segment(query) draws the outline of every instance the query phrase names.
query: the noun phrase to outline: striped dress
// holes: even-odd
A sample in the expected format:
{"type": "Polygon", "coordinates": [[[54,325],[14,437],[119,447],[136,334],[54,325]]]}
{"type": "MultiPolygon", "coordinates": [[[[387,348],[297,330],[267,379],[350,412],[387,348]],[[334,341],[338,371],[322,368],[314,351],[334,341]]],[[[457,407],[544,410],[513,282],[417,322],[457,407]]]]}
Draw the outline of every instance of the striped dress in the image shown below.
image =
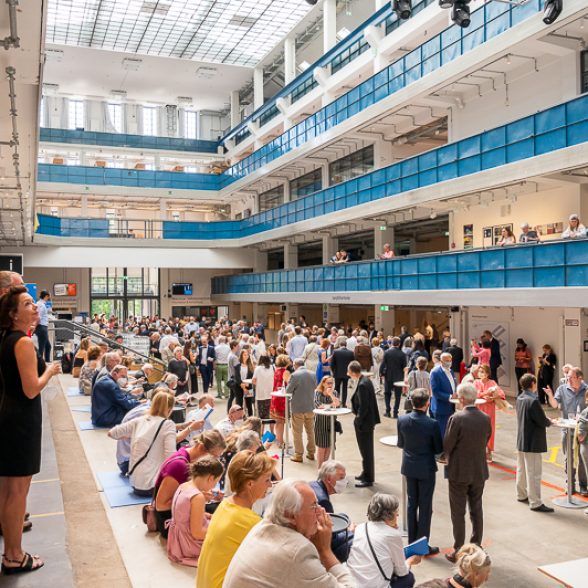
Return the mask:
{"type": "MultiPolygon", "coordinates": [[[[314,419],[315,441],[317,447],[322,448],[331,448],[331,416],[314,414],[314,419]]],[[[315,393],[315,399],[314,404],[316,409],[325,404],[330,405],[332,402],[331,397],[327,396],[316,390],[315,393]]]]}

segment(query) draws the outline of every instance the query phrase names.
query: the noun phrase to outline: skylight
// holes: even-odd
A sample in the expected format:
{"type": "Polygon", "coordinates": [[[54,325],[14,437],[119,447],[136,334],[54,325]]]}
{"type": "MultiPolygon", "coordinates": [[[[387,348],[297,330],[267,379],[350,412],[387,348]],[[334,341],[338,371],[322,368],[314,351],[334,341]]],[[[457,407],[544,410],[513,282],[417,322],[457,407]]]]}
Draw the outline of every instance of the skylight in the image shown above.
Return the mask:
{"type": "Polygon", "coordinates": [[[312,7],[304,0],[49,0],[48,13],[47,42],[135,53],[245,66],[254,66],[292,30],[312,7]]]}

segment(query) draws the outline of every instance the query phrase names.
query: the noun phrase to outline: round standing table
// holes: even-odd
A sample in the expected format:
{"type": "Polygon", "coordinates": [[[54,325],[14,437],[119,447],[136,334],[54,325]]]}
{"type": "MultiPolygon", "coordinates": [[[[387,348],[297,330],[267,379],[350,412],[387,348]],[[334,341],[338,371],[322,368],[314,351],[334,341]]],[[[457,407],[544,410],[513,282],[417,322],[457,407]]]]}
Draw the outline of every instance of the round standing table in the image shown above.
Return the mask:
{"type": "MultiPolygon", "coordinates": [[[[402,536],[408,536],[407,523],[407,490],[406,479],[404,475],[402,475],[402,511],[401,524],[402,526],[400,530],[402,536]]],[[[387,436],[379,439],[380,443],[388,446],[397,447],[398,443],[398,437],[394,435],[395,436],[387,436]]]]}
{"type": "MultiPolygon", "coordinates": [[[[475,401],[475,405],[479,405],[486,404],[487,401],[485,399],[477,398],[475,401]]],[[[459,404],[459,399],[457,399],[451,398],[450,401],[453,404],[459,404]]]]}
{"type": "Polygon", "coordinates": [[[289,400],[293,395],[284,391],[275,391],[277,392],[272,392],[272,396],[285,399],[285,421],[284,436],[285,454],[290,456],[289,429],[289,400]]]}
{"type": "Polygon", "coordinates": [[[574,509],[586,507],[586,503],[573,497],[572,491],[573,487],[573,432],[576,427],[576,421],[568,419],[561,419],[553,424],[563,430],[568,429],[566,437],[566,454],[567,494],[563,497],[553,499],[553,503],[561,507],[574,509]]]}
{"type": "Polygon", "coordinates": [[[331,417],[330,427],[331,439],[331,449],[332,455],[331,459],[335,459],[335,417],[349,414],[353,411],[347,408],[323,409],[318,408],[313,410],[314,414],[320,415],[327,416],[331,417]]]}

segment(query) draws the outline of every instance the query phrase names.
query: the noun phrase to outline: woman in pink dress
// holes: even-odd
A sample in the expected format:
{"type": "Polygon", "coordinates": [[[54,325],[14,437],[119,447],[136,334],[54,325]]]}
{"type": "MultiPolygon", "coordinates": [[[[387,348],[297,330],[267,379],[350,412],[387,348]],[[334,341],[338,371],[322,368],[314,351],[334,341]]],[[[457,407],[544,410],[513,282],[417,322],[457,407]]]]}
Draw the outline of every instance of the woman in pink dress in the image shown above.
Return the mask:
{"type": "Polygon", "coordinates": [[[495,399],[499,398],[505,401],[505,394],[502,389],[498,386],[496,382],[490,379],[490,368],[488,364],[483,364],[479,366],[477,373],[478,378],[473,382],[478,392],[478,398],[485,400],[485,404],[478,405],[479,409],[490,417],[491,420],[492,434],[487,447],[487,462],[492,463],[492,453],[494,449],[496,410],[495,399]]]}
{"type": "Polygon", "coordinates": [[[476,358],[479,366],[483,364],[490,365],[491,347],[491,342],[484,340],[480,347],[475,340],[472,340],[471,351],[472,356],[476,358]]]}
{"type": "Polygon", "coordinates": [[[211,496],[211,491],[219,481],[223,471],[223,466],[217,458],[212,456],[205,456],[190,464],[191,479],[178,487],[172,502],[172,518],[169,522],[167,549],[169,559],[173,562],[188,566],[197,567],[200,553],[209,523],[210,515],[205,512],[205,504],[211,496]]]}

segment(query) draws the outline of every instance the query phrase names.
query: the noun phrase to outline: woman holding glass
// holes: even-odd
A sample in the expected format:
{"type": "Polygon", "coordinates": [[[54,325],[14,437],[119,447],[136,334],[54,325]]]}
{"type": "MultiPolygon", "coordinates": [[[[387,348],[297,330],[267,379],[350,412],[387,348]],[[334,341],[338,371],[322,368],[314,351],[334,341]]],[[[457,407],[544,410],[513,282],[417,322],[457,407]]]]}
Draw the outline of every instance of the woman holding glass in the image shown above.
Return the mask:
{"type": "MultiPolygon", "coordinates": [[[[329,459],[331,448],[331,438],[332,434],[331,427],[331,416],[315,414],[314,426],[315,432],[315,441],[317,448],[317,465],[319,469],[323,463],[329,459]]],[[[315,408],[319,409],[332,408],[337,408],[340,404],[338,399],[335,394],[334,385],[334,379],[329,375],[322,378],[315,392],[315,408]]]]}

